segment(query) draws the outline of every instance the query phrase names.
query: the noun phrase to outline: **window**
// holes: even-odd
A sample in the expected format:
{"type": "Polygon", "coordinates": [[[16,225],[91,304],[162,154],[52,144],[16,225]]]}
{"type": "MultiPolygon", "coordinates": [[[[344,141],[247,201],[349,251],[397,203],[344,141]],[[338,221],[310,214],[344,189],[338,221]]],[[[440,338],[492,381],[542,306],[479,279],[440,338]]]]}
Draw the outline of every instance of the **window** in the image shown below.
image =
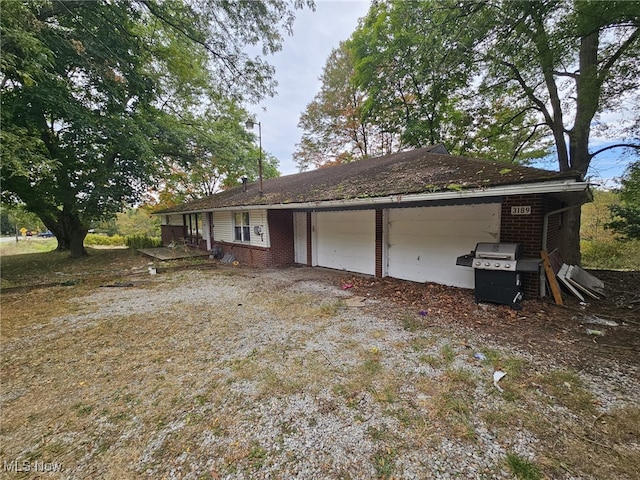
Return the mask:
{"type": "Polygon", "coordinates": [[[186,228],[186,233],[185,240],[190,244],[198,244],[200,240],[201,236],[201,229],[202,221],[199,214],[184,214],[183,217],[183,223],[186,228]]]}
{"type": "Polygon", "coordinates": [[[199,236],[200,227],[201,223],[200,214],[189,214],[185,216],[185,222],[184,222],[187,227],[187,235],[196,237],[199,236]]]}
{"type": "Polygon", "coordinates": [[[250,242],[250,223],[249,212],[235,212],[234,215],[234,240],[239,241],[250,242]]]}

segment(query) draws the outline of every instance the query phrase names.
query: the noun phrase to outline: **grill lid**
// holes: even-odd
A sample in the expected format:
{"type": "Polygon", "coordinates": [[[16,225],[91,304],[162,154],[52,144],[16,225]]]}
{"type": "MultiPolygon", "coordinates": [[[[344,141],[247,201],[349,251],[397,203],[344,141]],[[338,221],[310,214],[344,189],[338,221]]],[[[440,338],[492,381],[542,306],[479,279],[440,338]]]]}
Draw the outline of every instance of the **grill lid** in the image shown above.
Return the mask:
{"type": "Polygon", "coordinates": [[[478,243],[475,250],[475,258],[480,259],[507,260],[516,260],[522,257],[522,244],[512,243],[478,243]]]}

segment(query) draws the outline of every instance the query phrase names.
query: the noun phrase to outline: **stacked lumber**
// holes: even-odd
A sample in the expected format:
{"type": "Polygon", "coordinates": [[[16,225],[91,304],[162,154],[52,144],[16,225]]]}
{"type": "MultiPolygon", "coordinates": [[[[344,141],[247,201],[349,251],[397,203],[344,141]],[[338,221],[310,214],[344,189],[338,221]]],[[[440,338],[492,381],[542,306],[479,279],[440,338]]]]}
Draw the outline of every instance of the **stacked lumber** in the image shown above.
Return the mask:
{"type": "Polygon", "coordinates": [[[560,280],[567,288],[571,293],[583,302],[585,301],[585,295],[597,300],[601,296],[605,296],[604,287],[604,283],[578,266],[563,264],[557,275],[560,280]]]}
{"type": "Polygon", "coordinates": [[[605,284],[600,280],[577,265],[569,265],[564,263],[557,252],[548,253],[542,250],[541,256],[545,270],[547,281],[554,297],[556,304],[563,305],[560,285],[564,286],[568,291],[582,302],[585,302],[585,298],[599,299],[605,295],[605,284]]]}

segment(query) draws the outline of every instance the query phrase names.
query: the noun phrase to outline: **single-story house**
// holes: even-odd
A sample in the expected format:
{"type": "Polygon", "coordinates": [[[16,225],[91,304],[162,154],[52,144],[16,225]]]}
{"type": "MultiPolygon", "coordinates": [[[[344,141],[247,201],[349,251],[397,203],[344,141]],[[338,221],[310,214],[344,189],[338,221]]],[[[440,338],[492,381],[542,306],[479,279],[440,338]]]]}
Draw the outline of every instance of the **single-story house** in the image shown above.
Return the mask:
{"type": "MultiPolygon", "coordinates": [[[[326,168],[264,180],[262,193],[258,182],[233,187],[210,196],[156,212],[162,219],[162,238],[164,245],[181,240],[200,249],[232,255],[242,263],[258,267],[273,267],[297,264],[324,267],[372,275],[469,288],[474,288],[474,269],[456,265],[456,258],[473,250],[478,242],[522,243],[525,255],[538,258],[541,248],[551,251],[556,247],[563,224],[562,215],[569,205],[580,205],[590,198],[588,184],[575,172],[562,173],[516,165],[451,155],[441,145],[382,156],[326,168]]],[[[535,296],[542,292],[539,272],[525,275],[525,293],[535,296]]]]}

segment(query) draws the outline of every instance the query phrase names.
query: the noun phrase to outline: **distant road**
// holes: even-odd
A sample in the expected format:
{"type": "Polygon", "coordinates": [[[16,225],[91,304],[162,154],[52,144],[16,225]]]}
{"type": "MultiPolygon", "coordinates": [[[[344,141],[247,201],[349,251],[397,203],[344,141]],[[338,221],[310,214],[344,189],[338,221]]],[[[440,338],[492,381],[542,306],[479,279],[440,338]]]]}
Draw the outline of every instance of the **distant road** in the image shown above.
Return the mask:
{"type": "MultiPolygon", "coordinates": [[[[41,240],[45,241],[51,239],[49,238],[44,238],[35,236],[31,237],[24,237],[20,236],[19,239],[20,241],[31,240],[41,240]]],[[[0,243],[5,242],[15,242],[15,236],[4,236],[0,237],[0,243]]]]}

